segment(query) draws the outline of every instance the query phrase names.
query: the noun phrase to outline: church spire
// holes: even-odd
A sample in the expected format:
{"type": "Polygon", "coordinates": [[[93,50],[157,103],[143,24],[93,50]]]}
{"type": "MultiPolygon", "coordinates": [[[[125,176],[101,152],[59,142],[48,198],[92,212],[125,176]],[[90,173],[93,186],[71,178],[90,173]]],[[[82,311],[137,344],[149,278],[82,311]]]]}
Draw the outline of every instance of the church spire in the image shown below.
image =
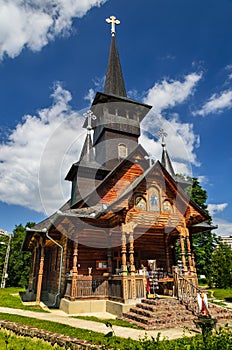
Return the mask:
{"type": "Polygon", "coordinates": [[[109,57],[108,62],[108,66],[106,76],[105,84],[104,89],[104,93],[116,95],[122,97],[127,97],[124,80],[121,67],[119,55],[116,43],[115,34],[115,24],[120,24],[120,23],[119,19],[118,21],[115,16],[111,16],[111,17],[106,19],[106,23],[111,23],[111,32],[112,36],[109,57]]]}
{"type": "Polygon", "coordinates": [[[166,148],[165,137],[167,137],[167,133],[163,130],[165,129],[161,129],[159,130],[159,134],[161,137],[162,143],[161,143],[163,148],[161,162],[164,167],[169,173],[172,177],[175,177],[175,173],[169,156],[166,148]]]}
{"type": "Polygon", "coordinates": [[[91,120],[95,120],[96,118],[96,117],[91,110],[86,113],[84,113],[84,116],[87,120],[87,133],[85,141],[81,152],[80,159],[81,161],[84,157],[84,159],[86,162],[91,162],[95,160],[93,147],[91,135],[92,126],[91,125],[91,120]]]}

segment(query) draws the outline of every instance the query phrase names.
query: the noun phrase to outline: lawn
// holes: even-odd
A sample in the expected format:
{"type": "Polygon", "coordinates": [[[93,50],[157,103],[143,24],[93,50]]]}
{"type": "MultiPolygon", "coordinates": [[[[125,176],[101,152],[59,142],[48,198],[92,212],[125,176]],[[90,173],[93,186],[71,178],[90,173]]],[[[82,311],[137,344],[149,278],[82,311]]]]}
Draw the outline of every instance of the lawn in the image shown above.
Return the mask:
{"type": "Polygon", "coordinates": [[[23,304],[20,297],[19,292],[23,292],[26,291],[22,288],[13,287],[10,287],[6,288],[0,288],[0,307],[7,307],[11,308],[28,310],[33,311],[46,312],[38,305],[31,306],[27,306],[23,304]]]}
{"type": "MultiPolygon", "coordinates": [[[[62,324],[40,320],[32,319],[25,317],[15,315],[3,314],[0,313],[0,319],[3,319],[27,325],[32,325],[42,330],[41,331],[47,330],[58,333],[89,341],[95,344],[99,344],[108,346],[112,349],[141,350],[181,350],[185,349],[190,350],[232,350],[232,334],[230,329],[222,328],[206,338],[205,342],[200,334],[193,337],[188,337],[184,335],[182,338],[170,341],[166,339],[160,341],[160,335],[150,340],[146,338],[139,341],[137,341],[130,339],[125,339],[114,336],[106,336],[100,333],[79,329],[62,324]]],[[[34,344],[30,338],[19,338],[23,339],[27,342],[22,344],[26,347],[17,347],[14,343],[14,339],[11,347],[5,347],[6,349],[23,350],[21,349],[30,350],[39,349],[34,344]]],[[[41,345],[40,349],[49,349],[51,348],[46,348],[41,345]]]]}
{"type": "Polygon", "coordinates": [[[0,334],[0,349],[4,349],[23,350],[21,349],[28,350],[50,350],[54,349],[59,350],[63,349],[63,348],[56,346],[55,347],[52,345],[42,340],[30,339],[32,338],[24,337],[18,337],[12,333],[10,332],[2,331],[1,329],[0,334]]]}
{"type": "Polygon", "coordinates": [[[86,320],[102,323],[106,324],[107,323],[112,325],[113,326],[127,327],[137,329],[142,329],[142,328],[132,324],[123,320],[115,319],[101,319],[97,317],[93,316],[74,316],[74,318],[86,320]]]}
{"type": "Polygon", "coordinates": [[[223,289],[215,288],[213,290],[213,296],[217,299],[221,300],[230,301],[232,302],[232,288],[223,289]]]}
{"type": "Polygon", "coordinates": [[[77,328],[67,325],[54,322],[47,321],[21,316],[14,314],[0,313],[0,319],[19,323],[24,325],[31,326],[41,329],[42,333],[44,329],[52,332],[66,335],[84,340],[90,341],[94,344],[102,344],[109,345],[109,340],[112,346],[116,346],[116,348],[121,349],[125,348],[130,349],[131,342],[134,344],[139,344],[139,341],[133,341],[129,339],[126,339],[118,337],[112,337],[112,341],[108,337],[101,333],[90,331],[85,329],[77,328]]]}

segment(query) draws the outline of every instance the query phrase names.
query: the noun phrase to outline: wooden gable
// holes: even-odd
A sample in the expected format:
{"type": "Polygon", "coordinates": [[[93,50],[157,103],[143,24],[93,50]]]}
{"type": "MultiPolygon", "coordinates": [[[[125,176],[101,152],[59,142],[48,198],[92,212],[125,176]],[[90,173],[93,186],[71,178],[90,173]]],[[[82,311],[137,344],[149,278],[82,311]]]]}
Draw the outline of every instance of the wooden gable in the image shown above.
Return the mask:
{"type": "Polygon", "coordinates": [[[109,205],[118,199],[126,192],[128,188],[135,180],[141,176],[148,167],[148,163],[144,158],[147,154],[145,150],[139,145],[133,152],[116,167],[110,173],[96,188],[88,197],[84,198],[81,204],[82,207],[88,204],[88,206],[99,204],[103,204],[109,205]]]}

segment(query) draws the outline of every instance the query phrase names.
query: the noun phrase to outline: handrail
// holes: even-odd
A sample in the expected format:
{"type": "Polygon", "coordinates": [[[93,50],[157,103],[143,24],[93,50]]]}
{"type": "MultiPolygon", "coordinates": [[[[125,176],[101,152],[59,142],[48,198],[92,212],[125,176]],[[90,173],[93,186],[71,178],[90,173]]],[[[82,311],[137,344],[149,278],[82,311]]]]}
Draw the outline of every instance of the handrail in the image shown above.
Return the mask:
{"type": "Polygon", "coordinates": [[[202,293],[202,290],[195,285],[195,284],[190,281],[190,278],[186,278],[185,276],[179,274],[177,268],[174,267],[173,271],[174,283],[174,296],[176,296],[180,301],[183,304],[187,307],[187,309],[192,311],[195,315],[199,315],[199,308],[197,300],[197,294],[202,293]]]}

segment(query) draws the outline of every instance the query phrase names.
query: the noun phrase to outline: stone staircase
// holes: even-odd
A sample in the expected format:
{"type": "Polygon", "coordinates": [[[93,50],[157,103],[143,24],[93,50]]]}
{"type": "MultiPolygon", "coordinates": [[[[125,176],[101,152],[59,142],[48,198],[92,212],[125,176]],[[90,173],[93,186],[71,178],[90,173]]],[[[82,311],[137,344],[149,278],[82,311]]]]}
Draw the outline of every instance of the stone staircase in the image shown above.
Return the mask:
{"type": "Polygon", "coordinates": [[[212,303],[209,303],[209,309],[210,315],[214,318],[216,318],[219,324],[228,323],[231,328],[232,326],[232,309],[228,309],[224,307],[219,306],[212,303]]]}
{"type": "MultiPolygon", "coordinates": [[[[194,321],[198,318],[196,316],[175,298],[166,298],[164,299],[142,299],[141,303],[137,304],[128,311],[130,312],[123,313],[120,319],[121,319],[136,325],[146,330],[157,330],[161,329],[168,328],[184,327],[194,329],[196,328],[194,321]]],[[[232,320],[232,311],[210,304],[210,313],[212,317],[216,317],[219,323],[223,323],[222,320],[232,320]]]]}

